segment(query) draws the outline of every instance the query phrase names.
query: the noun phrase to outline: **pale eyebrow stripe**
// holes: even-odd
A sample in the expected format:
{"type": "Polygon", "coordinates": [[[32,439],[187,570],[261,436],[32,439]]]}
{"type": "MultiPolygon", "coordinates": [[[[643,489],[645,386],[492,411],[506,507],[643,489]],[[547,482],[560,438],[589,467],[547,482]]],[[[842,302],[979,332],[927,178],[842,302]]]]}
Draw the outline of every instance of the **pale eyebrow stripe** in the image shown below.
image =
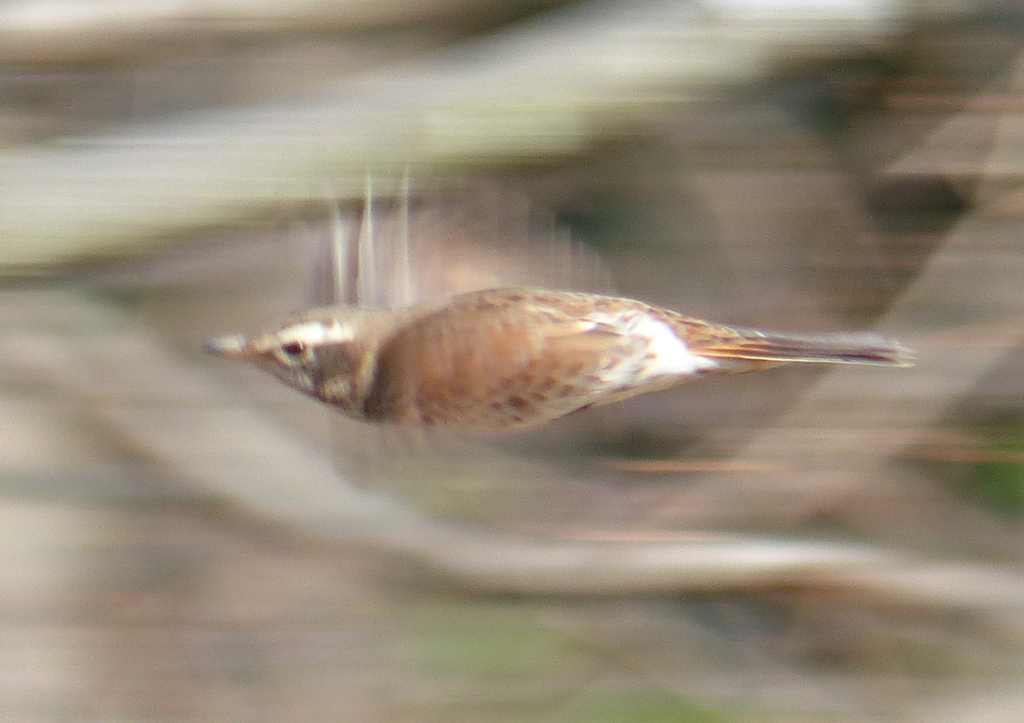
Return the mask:
{"type": "Polygon", "coordinates": [[[279,343],[299,342],[309,344],[340,342],[348,341],[354,338],[353,329],[348,325],[334,321],[329,324],[318,322],[306,322],[284,329],[278,335],[279,343]]]}

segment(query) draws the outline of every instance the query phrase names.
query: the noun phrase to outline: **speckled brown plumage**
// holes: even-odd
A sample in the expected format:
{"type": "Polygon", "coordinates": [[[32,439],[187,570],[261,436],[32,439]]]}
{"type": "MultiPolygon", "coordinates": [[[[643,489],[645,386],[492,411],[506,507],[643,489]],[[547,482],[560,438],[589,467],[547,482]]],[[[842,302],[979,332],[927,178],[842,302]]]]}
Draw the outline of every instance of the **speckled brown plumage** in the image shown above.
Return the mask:
{"type": "Polygon", "coordinates": [[[634,300],[580,293],[523,288],[503,288],[460,295],[441,306],[380,313],[339,307],[309,311],[263,334],[211,342],[210,351],[256,362],[289,384],[360,419],[485,431],[528,427],[585,408],[668,387],[705,374],[749,371],[788,362],[907,364],[908,354],[898,343],[870,334],[785,334],[737,328],[701,321],[634,300]]]}

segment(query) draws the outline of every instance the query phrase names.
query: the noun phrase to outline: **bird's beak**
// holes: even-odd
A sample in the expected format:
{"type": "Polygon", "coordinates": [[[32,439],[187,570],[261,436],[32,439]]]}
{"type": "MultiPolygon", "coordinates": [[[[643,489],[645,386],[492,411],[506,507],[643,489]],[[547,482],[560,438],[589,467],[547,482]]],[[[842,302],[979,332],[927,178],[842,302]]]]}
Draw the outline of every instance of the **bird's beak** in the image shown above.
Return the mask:
{"type": "Polygon", "coordinates": [[[201,348],[204,352],[227,358],[236,359],[244,359],[250,356],[246,338],[242,335],[230,335],[215,338],[204,342],[201,348]]]}

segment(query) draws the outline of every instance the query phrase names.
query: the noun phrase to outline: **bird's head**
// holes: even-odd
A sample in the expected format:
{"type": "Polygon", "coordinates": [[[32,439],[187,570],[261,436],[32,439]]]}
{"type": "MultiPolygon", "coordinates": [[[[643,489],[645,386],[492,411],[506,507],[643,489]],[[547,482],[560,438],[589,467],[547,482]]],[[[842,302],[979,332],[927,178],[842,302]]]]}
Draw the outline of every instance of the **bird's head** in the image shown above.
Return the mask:
{"type": "Polygon", "coordinates": [[[391,325],[384,312],[338,307],[303,312],[267,329],[255,333],[224,336],[209,340],[203,346],[203,351],[227,358],[249,362],[271,373],[284,383],[306,394],[338,407],[349,416],[363,417],[362,399],[372,378],[376,348],[391,325]]]}

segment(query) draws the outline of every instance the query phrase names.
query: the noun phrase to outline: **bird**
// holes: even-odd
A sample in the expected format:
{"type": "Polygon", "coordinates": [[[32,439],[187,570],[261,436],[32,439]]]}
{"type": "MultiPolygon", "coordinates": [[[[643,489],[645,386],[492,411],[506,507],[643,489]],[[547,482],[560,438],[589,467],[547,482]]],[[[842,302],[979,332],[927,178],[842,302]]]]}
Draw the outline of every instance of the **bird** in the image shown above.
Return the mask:
{"type": "Polygon", "coordinates": [[[202,345],[206,352],[255,364],[286,384],[333,407],[350,418],[373,423],[439,427],[462,432],[496,433],[534,427],[577,411],[668,388],[700,377],[760,370],[793,363],[911,366],[913,353],[901,343],[870,332],[792,333],[756,330],[705,321],[632,299],[579,292],[522,287],[509,287],[462,293],[441,302],[390,310],[339,306],[305,310],[255,334],[217,337],[202,345]]]}

